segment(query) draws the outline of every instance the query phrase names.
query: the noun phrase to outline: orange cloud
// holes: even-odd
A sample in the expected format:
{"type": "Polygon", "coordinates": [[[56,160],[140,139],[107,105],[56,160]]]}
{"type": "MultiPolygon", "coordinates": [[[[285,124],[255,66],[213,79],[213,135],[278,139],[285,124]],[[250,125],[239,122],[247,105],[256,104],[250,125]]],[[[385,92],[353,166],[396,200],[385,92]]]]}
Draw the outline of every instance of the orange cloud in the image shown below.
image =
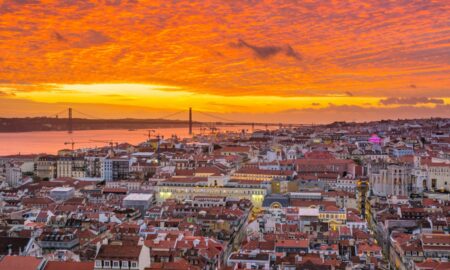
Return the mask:
{"type": "MultiPolygon", "coordinates": [[[[249,108],[254,97],[267,97],[267,104],[275,97],[286,98],[304,97],[308,99],[299,103],[297,109],[305,109],[316,103],[322,108],[327,104],[324,99],[334,103],[336,97],[344,98],[338,103],[363,106],[365,98],[379,99],[399,96],[406,98],[424,97],[441,99],[450,97],[450,47],[448,17],[450,6],[447,1],[420,2],[414,1],[326,1],[150,1],[112,0],[103,2],[84,0],[4,0],[0,6],[0,92],[39,102],[68,102],[67,90],[50,89],[49,85],[110,84],[139,84],[172,86],[162,91],[190,93],[179,96],[176,102],[196,103],[195,93],[207,99],[200,105],[204,110],[243,111],[253,112],[262,110],[249,108]],[[234,97],[243,100],[230,102],[219,102],[220,97],[234,97]]],[[[76,102],[89,103],[95,98],[103,103],[131,106],[143,97],[118,90],[114,93],[94,90],[77,96],[76,102]]],[[[287,103],[292,110],[293,100],[287,99],[284,103],[275,101],[273,111],[282,111],[287,103]]],[[[143,99],[150,106],[151,92],[143,99]]],[[[384,105],[368,100],[376,108],[384,105]]]]}

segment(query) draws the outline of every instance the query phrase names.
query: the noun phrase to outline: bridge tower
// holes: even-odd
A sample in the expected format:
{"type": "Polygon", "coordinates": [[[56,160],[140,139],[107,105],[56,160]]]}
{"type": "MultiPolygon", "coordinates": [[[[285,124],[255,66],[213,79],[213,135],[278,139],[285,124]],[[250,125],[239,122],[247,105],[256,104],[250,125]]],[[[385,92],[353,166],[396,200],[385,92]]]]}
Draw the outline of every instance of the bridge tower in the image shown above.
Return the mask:
{"type": "Polygon", "coordinates": [[[72,119],[72,108],[68,108],[68,133],[72,133],[73,132],[72,119]]]}
{"type": "Polygon", "coordinates": [[[189,111],[189,135],[192,135],[192,109],[190,106],[189,111]]]}

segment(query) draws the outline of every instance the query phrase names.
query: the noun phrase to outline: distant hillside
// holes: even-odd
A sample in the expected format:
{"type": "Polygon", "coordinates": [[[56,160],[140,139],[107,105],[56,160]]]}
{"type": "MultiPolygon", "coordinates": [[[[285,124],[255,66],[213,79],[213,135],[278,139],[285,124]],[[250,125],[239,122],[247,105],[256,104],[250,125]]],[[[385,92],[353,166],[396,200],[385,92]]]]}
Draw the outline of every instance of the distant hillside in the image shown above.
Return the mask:
{"type": "MultiPolygon", "coordinates": [[[[72,126],[73,130],[88,130],[129,129],[155,128],[172,127],[187,127],[188,123],[187,121],[175,120],[151,119],[102,119],[94,120],[90,119],[74,118],[72,121],[72,126]]],[[[60,118],[34,117],[36,118],[0,118],[0,132],[20,132],[43,131],[63,131],[68,130],[68,119],[60,118]]],[[[194,126],[199,123],[194,122],[194,126]]]]}

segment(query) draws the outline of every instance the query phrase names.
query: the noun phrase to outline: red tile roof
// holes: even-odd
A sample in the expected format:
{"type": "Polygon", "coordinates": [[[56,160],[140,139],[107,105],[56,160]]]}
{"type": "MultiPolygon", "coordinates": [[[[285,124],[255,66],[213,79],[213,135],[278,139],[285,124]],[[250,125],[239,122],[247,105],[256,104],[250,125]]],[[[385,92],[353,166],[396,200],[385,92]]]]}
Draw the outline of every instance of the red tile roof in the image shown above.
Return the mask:
{"type": "Polygon", "coordinates": [[[36,270],[40,264],[41,264],[42,260],[34,257],[28,256],[5,256],[0,262],[0,269],[3,270],[10,270],[14,269],[21,270],[36,270]]]}
{"type": "Polygon", "coordinates": [[[141,250],[141,246],[128,245],[124,246],[120,245],[102,245],[98,253],[96,258],[103,259],[109,259],[111,260],[116,259],[123,260],[121,259],[126,259],[137,260],[139,257],[141,250]]]}
{"type": "Polygon", "coordinates": [[[49,261],[43,270],[59,270],[63,269],[66,270],[92,270],[94,267],[94,262],[71,262],[53,261],[49,261]]]}
{"type": "Polygon", "coordinates": [[[299,240],[292,240],[289,239],[285,240],[277,241],[275,244],[276,247],[297,247],[308,248],[309,246],[309,240],[305,239],[299,240]]]}

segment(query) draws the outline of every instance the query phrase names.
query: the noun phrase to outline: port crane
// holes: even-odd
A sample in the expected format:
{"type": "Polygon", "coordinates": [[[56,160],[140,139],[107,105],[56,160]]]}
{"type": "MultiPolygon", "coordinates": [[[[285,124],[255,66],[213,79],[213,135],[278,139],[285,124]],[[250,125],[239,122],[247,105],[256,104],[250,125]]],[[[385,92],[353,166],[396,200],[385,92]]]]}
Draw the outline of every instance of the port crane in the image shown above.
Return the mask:
{"type": "Polygon", "coordinates": [[[114,147],[114,145],[115,145],[117,149],[118,145],[118,142],[117,142],[110,140],[111,141],[103,140],[90,140],[90,142],[99,142],[109,144],[109,145],[112,151],[114,147]]]}
{"type": "Polygon", "coordinates": [[[85,142],[81,141],[72,141],[74,140],[70,141],[64,142],[64,145],[71,145],[71,149],[73,152],[75,144],[89,143],[93,143],[92,142],[84,141],[85,142]]]}
{"type": "Polygon", "coordinates": [[[151,137],[152,132],[153,133],[155,133],[157,132],[153,129],[149,129],[147,134],[143,134],[146,135],[148,139],[146,140],[150,141],[151,137]]]}

